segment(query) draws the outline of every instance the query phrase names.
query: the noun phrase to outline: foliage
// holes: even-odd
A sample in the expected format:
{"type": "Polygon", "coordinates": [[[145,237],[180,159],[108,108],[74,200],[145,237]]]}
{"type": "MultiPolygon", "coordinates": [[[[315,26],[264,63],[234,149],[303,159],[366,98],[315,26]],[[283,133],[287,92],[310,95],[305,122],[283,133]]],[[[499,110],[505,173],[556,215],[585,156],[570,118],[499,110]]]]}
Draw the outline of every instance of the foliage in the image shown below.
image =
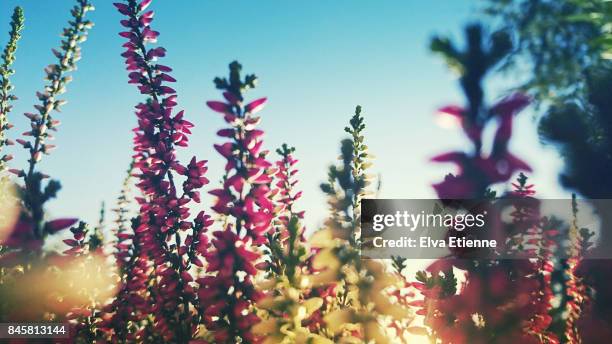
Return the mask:
{"type": "Polygon", "coordinates": [[[323,333],[335,342],[347,343],[360,342],[391,343],[391,338],[383,325],[385,320],[393,322],[409,321],[410,313],[407,308],[389,298],[389,292],[402,286],[400,277],[396,274],[390,273],[382,262],[361,258],[360,253],[361,240],[360,231],[360,200],[368,194],[367,188],[370,184],[371,177],[367,173],[370,162],[363,134],[365,127],[361,107],[357,106],[349,126],[344,129],[352,137],[342,141],[341,147],[340,166],[330,166],[328,176],[330,181],[321,185],[321,189],[327,194],[331,212],[325,228],[315,233],[309,242],[317,251],[312,261],[313,273],[309,279],[313,287],[328,287],[333,297],[326,299],[323,315],[325,326],[323,333]]]}
{"type": "Polygon", "coordinates": [[[584,0],[575,0],[571,2],[580,9],[580,13],[568,16],[568,20],[580,23],[591,24],[599,30],[599,35],[593,39],[588,43],[597,50],[601,52],[601,57],[605,59],[612,59],[612,30],[611,26],[612,20],[612,5],[606,1],[584,0]]]}
{"type": "MultiPolygon", "coordinates": [[[[541,102],[554,103],[560,100],[582,98],[587,85],[583,82],[585,71],[601,64],[602,47],[593,43],[599,40],[601,27],[594,22],[575,20],[587,14],[586,5],[589,1],[521,0],[488,0],[485,6],[485,12],[491,15],[495,24],[512,33],[515,46],[511,56],[503,66],[507,71],[516,71],[528,77],[520,79],[522,83],[519,88],[532,94],[539,105],[541,102]]],[[[592,2],[604,3],[596,0],[592,2]]]]}
{"type": "MultiPolygon", "coordinates": [[[[5,132],[9,130],[12,126],[8,121],[8,115],[12,109],[11,102],[17,99],[15,95],[11,93],[14,87],[11,83],[10,78],[14,72],[11,68],[14,61],[18,45],[24,25],[24,15],[21,6],[14,9],[10,26],[9,39],[1,56],[2,60],[0,67],[0,151],[5,146],[13,143],[5,137],[5,132]]],[[[4,154],[0,158],[0,173],[4,173],[6,166],[6,162],[11,160],[12,156],[4,154]]],[[[4,176],[0,176],[5,183],[4,176]]]]}

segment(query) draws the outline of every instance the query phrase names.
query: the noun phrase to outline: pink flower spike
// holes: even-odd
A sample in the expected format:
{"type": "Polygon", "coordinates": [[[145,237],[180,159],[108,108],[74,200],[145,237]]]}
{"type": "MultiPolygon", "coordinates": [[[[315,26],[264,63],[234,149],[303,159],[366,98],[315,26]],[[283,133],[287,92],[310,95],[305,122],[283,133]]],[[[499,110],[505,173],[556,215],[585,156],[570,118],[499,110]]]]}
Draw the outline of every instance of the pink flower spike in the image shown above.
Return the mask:
{"type": "Polygon", "coordinates": [[[254,114],[263,109],[265,102],[266,104],[267,98],[264,97],[256,100],[250,103],[245,107],[245,111],[249,113],[254,114]]]}

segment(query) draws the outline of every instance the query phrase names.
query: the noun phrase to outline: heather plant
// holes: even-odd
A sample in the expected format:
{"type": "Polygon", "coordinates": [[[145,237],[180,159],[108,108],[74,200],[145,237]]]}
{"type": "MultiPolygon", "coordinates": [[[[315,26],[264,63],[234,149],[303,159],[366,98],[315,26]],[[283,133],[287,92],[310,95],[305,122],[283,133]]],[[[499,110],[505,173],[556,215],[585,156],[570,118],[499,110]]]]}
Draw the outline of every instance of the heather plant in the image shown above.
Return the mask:
{"type": "Polygon", "coordinates": [[[67,101],[57,98],[65,92],[67,84],[72,80],[70,73],[76,69],[76,63],[81,57],[81,51],[80,44],[86,40],[88,30],[93,27],[93,23],[85,18],[86,13],[94,9],[93,5],[86,0],[79,0],[71,11],[72,19],[63,31],[61,44],[58,50],[52,50],[59,62],[46,66],[45,72],[48,83],[42,92],[37,92],[37,97],[41,103],[34,106],[37,112],[24,114],[30,121],[31,129],[23,133],[24,139],[15,140],[29,153],[28,165],[26,169],[12,168],[11,172],[23,179],[23,184],[19,190],[20,197],[23,203],[23,212],[20,219],[20,224],[14,232],[6,245],[23,246],[37,250],[42,246],[43,240],[47,235],[69,227],[75,220],[65,219],[45,222],[44,204],[56,196],[60,188],[60,182],[53,180],[43,183],[49,176],[40,172],[35,168],[44,155],[48,155],[55,146],[47,141],[54,139],[52,132],[57,131],[60,122],[52,116],[54,111],[58,111],[67,101]]]}
{"type": "Polygon", "coordinates": [[[111,231],[113,238],[113,255],[123,278],[129,271],[125,265],[131,257],[130,250],[133,246],[133,242],[134,234],[131,227],[131,215],[130,206],[132,205],[131,192],[131,187],[133,183],[133,178],[134,162],[132,161],[127,169],[120,193],[116,200],[115,206],[112,211],[115,215],[111,231]]]}
{"type": "MultiPolygon", "coordinates": [[[[425,298],[418,313],[425,317],[425,323],[430,329],[429,335],[444,343],[482,343],[494,341],[500,343],[522,340],[529,342],[558,342],[556,335],[548,330],[551,320],[550,314],[552,294],[550,284],[552,266],[550,246],[552,239],[547,237],[557,232],[552,228],[533,227],[530,219],[537,215],[515,208],[513,215],[519,232],[515,235],[535,235],[543,248],[537,254],[538,260],[472,260],[461,250],[453,250],[452,259],[440,260],[432,264],[427,271],[418,272],[416,286],[425,298]],[[460,286],[454,269],[463,270],[465,281],[460,286]]],[[[509,39],[503,31],[486,36],[480,26],[469,26],[466,31],[468,44],[466,52],[461,52],[447,39],[435,38],[431,47],[442,54],[453,68],[460,71],[460,82],[469,104],[465,109],[455,106],[449,106],[440,110],[445,114],[457,117],[466,135],[472,143],[472,152],[449,152],[434,158],[435,162],[451,162],[459,166],[459,174],[448,174],[444,180],[434,186],[440,198],[469,199],[486,199],[495,202],[496,194],[488,188],[495,183],[506,182],[517,170],[530,171],[530,167],[508,151],[508,143],[511,137],[513,117],[528,104],[528,98],[519,94],[510,95],[489,108],[484,105],[483,77],[510,51],[509,39]],[[482,130],[491,121],[499,122],[490,153],[486,156],[483,152],[482,130]]],[[[507,244],[501,250],[513,249],[517,242],[516,238],[510,239],[511,232],[489,228],[484,235],[497,237],[507,244]]],[[[514,197],[532,197],[533,187],[526,184],[526,178],[522,176],[515,185],[514,197]]]]}
{"type": "MultiPolygon", "coordinates": [[[[8,120],[8,116],[12,108],[12,104],[17,98],[12,92],[14,87],[11,83],[10,77],[15,72],[11,68],[14,61],[18,42],[21,37],[21,32],[24,25],[24,17],[22,8],[17,6],[14,10],[10,26],[9,39],[1,56],[2,60],[0,67],[0,206],[4,210],[0,216],[0,243],[8,228],[13,225],[13,214],[16,208],[13,188],[6,173],[8,161],[12,160],[12,155],[3,153],[3,149],[7,146],[15,143],[8,138],[7,133],[12,127],[8,120]]],[[[0,255],[4,249],[0,246],[0,255]]],[[[2,277],[3,272],[0,271],[0,280],[2,277]]]]}
{"type": "Polygon", "coordinates": [[[311,271],[310,266],[312,255],[304,236],[304,227],[299,223],[305,213],[295,210],[295,202],[301,195],[301,191],[295,192],[294,188],[297,181],[296,177],[297,171],[293,166],[298,162],[293,156],[294,148],[284,144],[276,152],[282,157],[276,164],[278,170],[275,176],[275,184],[279,191],[276,201],[280,206],[277,212],[277,220],[274,226],[275,231],[268,235],[270,274],[264,280],[257,284],[257,288],[267,295],[257,302],[257,307],[262,315],[262,321],[253,328],[254,332],[264,337],[264,343],[332,343],[332,341],[317,333],[321,328],[316,326],[321,324],[320,319],[316,318],[315,314],[320,314],[320,309],[324,302],[322,298],[314,295],[308,276],[311,271]]]}
{"type": "MultiPolygon", "coordinates": [[[[535,259],[503,260],[472,260],[461,250],[454,250],[451,260],[438,260],[426,270],[418,273],[416,286],[424,297],[424,301],[412,303],[421,308],[417,313],[424,317],[429,330],[423,332],[434,340],[444,342],[510,342],[516,340],[539,343],[559,342],[578,343],[582,340],[577,324],[587,306],[589,297],[587,287],[575,268],[590,249],[592,233],[586,228],[578,229],[576,220],[577,204],[573,201],[574,221],[567,230],[561,221],[540,215],[533,185],[528,183],[525,175],[521,173],[513,185],[514,190],[500,197],[488,187],[494,184],[506,181],[518,170],[530,171],[528,166],[506,150],[512,131],[512,118],[529,102],[526,97],[516,94],[506,97],[488,109],[482,105],[483,93],[479,82],[467,82],[470,67],[488,65],[492,68],[496,63],[470,63],[463,58],[488,58],[486,53],[469,51],[483,48],[481,30],[468,27],[468,53],[461,53],[447,40],[434,41],[433,47],[444,55],[453,67],[461,71],[461,80],[468,102],[468,111],[451,105],[440,110],[445,114],[457,117],[474,148],[474,154],[459,152],[447,153],[432,159],[438,162],[453,162],[459,166],[459,175],[448,174],[444,181],[433,186],[442,200],[447,197],[464,199],[481,198],[494,204],[501,200],[509,200],[514,204],[511,226],[504,225],[498,230],[488,228],[488,235],[495,233],[505,243],[499,250],[519,254],[526,254],[535,259]],[[487,122],[499,117],[498,130],[493,138],[491,154],[482,157],[481,131],[487,122]],[[464,282],[460,284],[455,271],[461,271],[464,282]],[[469,116],[476,113],[485,114],[478,126],[478,116],[469,116]],[[558,252],[570,259],[560,259],[555,257],[558,252]],[[570,243],[569,251],[565,253],[567,239],[570,243]],[[475,105],[483,106],[482,110],[474,110],[475,105]],[[469,83],[477,88],[470,91],[469,83]]],[[[491,36],[491,49],[495,49],[495,35],[491,36]]]]}
{"type": "Polygon", "coordinates": [[[107,264],[113,264],[109,268],[98,272],[117,282],[113,284],[113,297],[102,300],[94,298],[87,308],[76,308],[66,315],[73,323],[76,339],[85,343],[99,341],[124,342],[133,342],[136,338],[135,334],[142,323],[142,315],[135,311],[137,305],[145,299],[137,293],[147,289],[141,282],[144,271],[137,265],[137,261],[140,257],[138,253],[128,215],[131,211],[130,187],[132,183],[134,165],[132,161],[127,171],[115,207],[111,210],[116,214],[110,233],[114,239],[108,240],[103,236],[104,230],[105,210],[102,206],[98,226],[94,228],[93,233],[88,234],[88,228],[83,224],[71,229],[74,238],[63,240],[71,248],[63,253],[70,255],[83,254],[87,257],[99,257],[105,260],[107,264]]]}
{"type": "MultiPolygon", "coordinates": [[[[14,211],[3,212],[2,216],[15,216],[16,222],[1,230],[6,231],[1,239],[0,258],[0,293],[2,297],[0,304],[0,318],[16,320],[21,319],[52,319],[63,314],[67,308],[85,301],[81,294],[50,304],[49,300],[59,300],[68,294],[66,287],[75,281],[78,262],[59,259],[55,253],[43,254],[42,247],[47,236],[68,228],[75,223],[77,219],[63,219],[49,220],[45,215],[44,204],[56,195],[60,187],[59,182],[53,180],[45,184],[44,180],[49,176],[37,171],[36,167],[43,154],[48,154],[54,146],[46,142],[53,138],[49,131],[56,131],[59,122],[51,116],[53,111],[58,111],[65,101],[57,98],[63,93],[71,78],[69,74],[76,69],[76,63],[80,58],[80,44],[86,40],[88,31],[94,24],[85,18],[87,12],[93,10],[93,6],[86,0],[78,0],[71,12],[72,17],[67,28],[63,30],[60,48],[52,51],[59,61],[55,64],[51,64],[45,69],[47,84],[43,92],[38,92],[37,96],[41,103],[34,106],[37,112],[24,114],[30,121],[31,129],[22,134],[27,138],[15,140],[27,151],[30,158],[26,169],[13,168],[9,170],[23,180],[23,184],[17,186],[15,197],[18,201],[14,211]],[[35,285],[27,292],[21,292],[24,285],[35,285]],[[41,288],[44,280],[48,288],[41,288]],[[54,269],[58,267],[66,268],[61,270],[54,269]]],[[[9,42],[3,54],[3,63],[0,71],[2,76],[2,90],[1,97],[2,145],[13,143],[3,135],[12,126],[6,122],[6,116],[12,108],[11,102],[15,100],[9,78],[13,72],[10,67],[15,58],[16,47],[23,25],[23,11],[18,7],[14,12],[9,42]]],[[[3,191],[7,189],[6,175],[1,174],[3,191]]],[[[10,155],[6,155],[2,160],[2,170],[10,159],[10,155]]],[[[12,194],[3,192],[2,197],[13,198],[12,194]]],[[[91,286],[82,284],[83,290],[87,292],[91,286]]]]}
{"type": "Polygon", "coordinates": [[[408,309],[389,298],[388,291],[402,287],[402,282],[398,275],[392,273],[379,261],[367,259],[362,260],[359,249],[360,245],[359,202],[368,193],[371,177],[366,173],[370,163],[370,156],[364,143],[363,131],[365,127],[361,106],[357,106],[349,126],[344,130],[352,136],[342,141],[341,150],[340,165],[329,167],[328,182],[321,185],[321,189],[327,194],[331,212],[324,229],[315,233],[310,240],[310,244],[317,250],[312,260],[312,273],[308,279],[313,288],[326,287],[322,291],[325,301],[322,312],[323,323],[320,332],[334,342],[390,343],[391,339],[384,325],[386,320],[402,321],[411,317],[408,309]]]}
{"type": "MultiPolygon", "coordinates": [[[[124,3],[115,3],[117,10],[127,18],[120,22],[126,30],[119,34],[126,39],[124,57],[129,76],[129,82],[136,85],[146,100],[136,105],[137,127],[134,131],[134,171],[141,196],[136,198],[139,208],[139,215],[134,221],[134,234],[133,241],[137,247],[131,254],[140,254],[139,267],[148,272],[139,277],[146,278],[139,285],[146,286],[146,290],[139,291],[156,302],[137,305],[143,307],[137,311],[143,314],[152,313],[154,330],[165,341],[187,342],[197,329],[199,301],[190,271],[194,265],[201,264],[200,258],[204,252],[206,240],[205,232],[210,221],[203,211],[191,217],[189,205],[200,201],[199,189],[209,181],[204,177],[206,161],[200,161],[193,157],[189,163],[184,165],[176,159],[177,147],[186,147],[193,124],[184,119],[183,111],[176,112],[176,91],[168,84],[177,81],[168,74],[172,69],[157,62],[166,52],[163,47],[147,47],[157,42],[158,33],[151,28],[154,13],[147,10],[151,0],[139,2],[131,0],[124,3]],[[178,177],[183,176],[181,185],[178,177]]],[[[136,336],[137,341],[149,341],[154,339],[145,336],[145,332],[141,331],[136,336]]]]}
{"type": "MultiPolygon", "coordinates": [[[[552,326],[563,340],[562,341],[568,343],[579,343],[583,342],[583,336],[579,324],[584,312],[587,308],[590,302],[590,297],[588,287],[580,276],[577,270],[584,258],[593,245],[591,239],[595,234],[587,228],[580,228],[578,224],[578,214],[579,210],[575,194],[572,197],[572,220],[570,230],[571,245],[569,246],[568,259],[561,260],[558,264],[562,266],[557,273],[563,274],[557,277],[553,271],[553,279],[562,280],[563,291],[557,317],[560,318],[552,326]]],[[[556,315],[553,311],[553,318],[556,315]]]]}
{"type": "Polygon", "coordinates": [[[81,343],[93,342],[100,337],[99,325],[102,305],[115,294],[116,283],[113,282],[113,268],[108,260],[108,256],[103,251],[103,245],[104,239],[101,234],[104,210],[101,210],[101,216],[99,225],[93,228],[86,223],[81,221],[78,225],[69,229],[73,237],[63,241],[69,248],[63,252],[66,257],[72,258],[70,269],[63,268],[60,274],[70,274],[76,271],[80,276],[81,285],[70,292],[70,295],[61,295],[65,297],[73,297],[78,294],[84,302],[70,308],[66,315],[66,319],[73,325],[74,337],[81,343]]]}
{"type": "Polygon", "coordinates": [[[226,139],[226,143],[214,145],[225,160],[226,177],[221,188],[209,191],[215,198],[212,209],[225,218],[224,228],[212,233],[212,247],[206,256],[208,264],[206,276],[199,280],[201,287],[198,293],[204,301],[204,323],[217,343],[233,343],[239,341],[245,343],[254,343],[258,340],[251,331],[251,327],[260,320],[253,307],[261,295],[254,287],[253,280],[262,269],[260,265],[265,264],[256,245],[266,244],[266,235],[272,231],[272,223],[275,211],[274,197],[277,191],[271,185],[275,171],[266,157],[268,153],[263,147],[263,131],[256,128],[262,118],[254,115],[263,108],[267,98],[261,98],[245,104],[244,93],[256,86],[257,79],[255,75],[249,74],[241,76],[242,65],[235,61],[229,65],[229,77],[214,79],[216,88],[223,91],[225,102],[215,101],[207,102],[208,107],[222,115],[229,127],[218,131],[217,135],[226,139]]]}
{"type": "MultiPolygon", "coordinates": [[[[106,340],[118,342],[135,342],[138,336],[150,339],[152,336],[146,332],[152,330],[152,319],[146,317],[145,308],[147,286],[150,270],[145,260],[140,254],[138,243],[132,231],[121,227],[119,220],[121,216],[120,214],[117,221],[118,226],[114,255],[116,264],[118,284],[117,292],[111,302],[102,307],[102,313],[98,327],[106,340]]],[[[121,211],[127,211],[122,205],[116,208],[121,211]]]]}
{"type": "Polygon", "coordinates": [[[275,151],[281,157],[275,164],[277,171],[273,177],[273,183],[278,191],[274,200],[276,204],[273,225],[274,231],[267,234],[267,246],[263,252],[269,259],[268,269],[271,276],[285,275],[291,280],[303,259],[308,254],[304,245],[305,241],[304,228],[299,225],[299,221],[304,218],[304,211],[297,211],[295,203],[302,196],[302,191],[296,191],[294,186],[298,183],[297,176],[298,170],[294,167],[298,162],[293,155],[295,148],[284,144],[275,151]]]}
{"type": "MultiPolygon", "coordinates": [[[[584,40],[594,52],[587,61],[583,61],[579,76],[582,87],[581,94],[562,97],[544,110],[539,123],[539,133],[544,142],[553,145],[562,155],[565,165],[559,179],[562,185],[578,192],[581,196],[591,199],[608,199],[612,190],[609,181],[610,161],[609,157],[611,136],[609,115],[610,109],[608,90],[612,80],[609,63],[609,47],[607,43],[607,23],[609,19],[607,7],[602,3],[586,1],[578,1],[572,4],[578,12],[566,14],[567,27],[590,27],[596,33],[584,40]]],[[[568,301],[567,305],[581,304],[580,300],[593,298],[593,302],[583,303],[585,308],[579,319],[567,324],[567,338],[577,341],[581,332],[583,342],[595,341],[612,334],[608,330],[611,319],[605,310],[612,304],[608,279],[601,278],[611,271],[612,264],[607,259],[583,259],[577,264],[576,259],[570,259],[564,263],[567,274],[563,278],[573,282],[583,281],[584,285],[566,289],[576,295],[562,299],[568,301]]],[[[610,244],[611,238],[608,228],[611,221],[609,211],[602,209],[597,209],[602,223],[598,239],[599,247],[589,251],[587,257],[603,257],[610,244]]],[[[558,68],[554,62],[549,60],[547,68],[558,68]]],[[[578,310],[572,310],[570,319],[578,317],[578,310]]],[[[579,233],[587,237],[590,232],[579,229],[579,233]]],[[[579,58],[580,54],[570,54],[572,58],[579,58]]],[[[561,322],[560,328],[565,327],[565,322],[561,322]]]]}
{"type": "MultiPolygon", "coordinates": [[[[9,40],[6,45],[1,56],[2,62],[0,66],[0,153],[5,146],[13,143],[7,138],[6,133],[12,126],[8,120],[8,116],[12,109],[12,104],[10,104],[18,98],[12,92],[14,87],[11,83],[10,78],[14,71],[10,68],[14,62],[19,40],[24,26],[24,17],[22,7],[15,7],[10,25],[11,29],[9,33],[9,40]]],[[[12,155],[3,154],[0,158],[0,177],[3,183],[7,182],[4,175],[6,168],[6,162],[12,159],[12,155]]]]}
{"type": "MultiPolygon", "coordinates": [[[[611,193],[608,176],[610,169],[609,153],[610,149],[609,100],[608,92],[611,80],[609,53],[610,49],[610,5],[606,2],[585,0],[566,2],[524,0],[519,2],[522,11],[516,11],[517,6],[509,7],[497,6],[493,14],[516,27],[520,25],[522,29],[516,30],[519,40],[528,44],[521,52],[525,52],[535,64],[533,80],[539,82],[526,85],[525,89],[541,100],[539,94],[544,93],[552,100],[543,110],[539,122],[539,132],[541,140],[559,150],[565,165],[559,177],[561,184],[588,199],[608,199],[611,193]]],[[[589,259],[596,257],[604,257],[610,244],[609,213],[595,202],[602,224],[598,239],[598,247],[582,252],[587,259],[572,258],[562,262],[564,275],[556,278],[578,283],[566,289],[578,295],[562,299],[562,304],[583,305],[581,320],[572,321],[580,311],[572,310],[567,324],[563,321],[559,322],[559,329],[567,327],[567,342],[595,342],[612,335],[609,330],[612,320],[608,313],[612,301],[608,279],[601,277],[610,274],[612,265],[608,259],[589,259]],[[580,302],[591,297],[593,302],[580,302]]],[[[588,230],[580,228],[575,230],[580,241],[587,245],[591,234],[588,230]]],[[[520,59],[513,58],[512,64],[521,65],[520,59]]]]}

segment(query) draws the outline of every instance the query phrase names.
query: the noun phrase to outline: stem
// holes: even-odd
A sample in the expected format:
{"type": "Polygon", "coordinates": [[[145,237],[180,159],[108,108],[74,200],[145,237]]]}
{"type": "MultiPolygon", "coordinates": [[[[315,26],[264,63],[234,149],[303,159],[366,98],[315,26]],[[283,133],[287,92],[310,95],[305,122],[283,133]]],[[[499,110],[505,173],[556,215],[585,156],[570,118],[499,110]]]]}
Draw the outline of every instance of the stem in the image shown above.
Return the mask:
{"type": "MultiPolygon", "coordinates": [[[[5,131],[10,128],[8,121],[7,116],[11,109],[10,101],[17,98],[9,93],[13,88],[9,78],[14,72],[10,68],[15,59],[15,53],[17,49],[17,43],[21,37],[20,33],[23,28],[24,19],[22,7],[15,7],[11,23],[11,30],[9,33],[9,40],[4,50],[2,57],[3,61],[0,67],[0,153],[4,145],[10,143],[5,138],[5,131]]],[[[10,160],[10,156],[0,156],[0,173],[6,168],[5,161],[10,160]]]]}
{"type": "MultiPolygon", "coordinates": [[[[48,97],[43,101],[44,109],[40,126],[36,131],[34,146],[30,150],[31,157],[29,160],[29,166],[26,178],[26,188],[29,183],[34,173],[35,167],[37,163],[35,156],[39,151],[40,145],[44,143],[44,140],[47,136],[46,132],[48,128],[47,124],[51,112],[56,106],[48,106],[55,101],[54,97],[60,94],[60,90],[64,87],[66,82],[63,77],[66,71],[71,71],[69,64],[72,57],[70,51],[65,51],[65,54],[60,61],[60,63],[57,74],[56,82],[51,83],[51,90],[48,97]]],[[[80,36],[78,27],[83,26],[83,20],[86,10],[82,3],[80,3],[78,14],[74,18],[75,20],[72,26],[74,30],[68,38],[69,40],[68,46],[76,46],[77,43],[80,36]]]]}

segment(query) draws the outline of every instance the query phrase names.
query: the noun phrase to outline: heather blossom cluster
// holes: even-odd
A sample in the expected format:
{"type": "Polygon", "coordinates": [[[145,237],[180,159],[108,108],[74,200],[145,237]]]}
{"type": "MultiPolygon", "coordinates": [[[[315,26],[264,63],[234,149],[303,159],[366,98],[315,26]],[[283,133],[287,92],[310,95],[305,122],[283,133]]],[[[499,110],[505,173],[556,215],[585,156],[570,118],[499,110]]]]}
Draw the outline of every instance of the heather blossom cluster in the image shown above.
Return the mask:
{"type": "Polygon", "coordinates": [[[292,216],[296,216],[302,220],[304,216],[304,211],[297,211],[294,205],[302,197],[302,191],[294,192],[294,188],[298,181],[296,178],[298,171],[294,166],[299,162],[293,155],[295,148],[291,147],[284,143],[281,147],[276,150],[277,154],[281,156],[281,159],[275,162],[277,170],[275,176],[275,185],[278,190],[277,202],[281,205],[280,215],[278,217],[281,222],[284,226],[287,226],[292,216]]]}
{"type": "Polygon", "coordinates": [[[261,254],[255,247],[266,242],[266,234],[271,231],[275,205],[272,200],[276,192],[270,185],[275,171],[266,157],[268,152],[263,149],[263,131],[256,128],[262,118],[254,115],[265,106],[266,98],[260,98],[244,105],[243,93],[255,86],[257,79],[254,75],[246,75],[243,80],[240,74],[242,66],[237,62],[232,62],[229,67],[230,71],[228,78],[215,78],[216,88],[223,91],[225,102],[215,101],[207,102],[208,107],[222,115],[229,127],[218,131],[217,135],[228,140],[224,144],[215,144],[215,148],[226,160],[225,168],[226,174],[221,188],[215,189],[209,192],[216,198],[212,209],[226,219],[225,228],[213,233],[212,248],[207,255],[208,261],[207,276],[201,279],[202,285],[199,295],[204,301],[204,320],[217,343],[232,343],[239,340],[246,343],[253,343],[257,340],[249,329],[259,320],[253,309],[253,303],[259,296],[253,285],[253,279],[260,269],[258,262],[261,254]]]}
{"type": "Polygon", "coordinates": [[[140,2],[114,3],[120,13],[127,17],[120,24],[127,29],[119,34],[128,40],[124,45],[125,51],[122,55],[129,73],[129,83],[136,84],[141,94],[147,97],[146,101],[135,106],[139,125],[134,131],[134,172],[138,180],[136,184],[143,196],[136,198],[140,209],[132,240],[149,262],[152,276],[150,296],[157,301],[153,304],[142,304],[149,309],[142,313],[152,312],[155,316],[154,329],[167,341],[183,341],[192,337],[197,321],[195,309],[198,304],[193,278],[189,272],[193,265],[202,265],[200,258],[205,248],[205,232],[209,217],[202,212],[191,218],[189,205],[200,201],[199,189],[209,182],[204,176],[207,162],[194,157],[185,166],[176,159],[176,147],[186,147],[193,124],[184,118],[184,112],[175,110],[177,103],[176,91],[167,84],[177,81],[169,74],[173,69],[156,61],[166,55],[163,47],[148,48],[148,45],[156,43],[159,33],[152,29],[153,12],[147,10],[151,0],[145,0],[140,2]],[[178,176],[183,176],[183,183],[179,184],[178,176]]]}
{"type": "Polygon", "coordinates": [[[321,330],[326,326],[322,319],[321,308],[325,301],[311,283],[312,263],[313,255],[304,236],[305,228],[300,222],[304,215],[304,211],[297,211],[295,202],[301,195],[301,191],[295,191],[298,170],[294,167],[299,161],[292,156],[296,148],[284,144],[276,151],[281,158],[274,164],[279,168],[274,176],[275,184],[279,191],[275,200],[278,205],[273,233],[268,234],[268,251],[265,252],[270,261],[267,276],[257,284],[257,288],[266,294],[256,304],[262,315],[262,321],[253,328],[253,332],[265,338],[264,343],[313,343],[326,344],[331,342],[321,330]]]}

